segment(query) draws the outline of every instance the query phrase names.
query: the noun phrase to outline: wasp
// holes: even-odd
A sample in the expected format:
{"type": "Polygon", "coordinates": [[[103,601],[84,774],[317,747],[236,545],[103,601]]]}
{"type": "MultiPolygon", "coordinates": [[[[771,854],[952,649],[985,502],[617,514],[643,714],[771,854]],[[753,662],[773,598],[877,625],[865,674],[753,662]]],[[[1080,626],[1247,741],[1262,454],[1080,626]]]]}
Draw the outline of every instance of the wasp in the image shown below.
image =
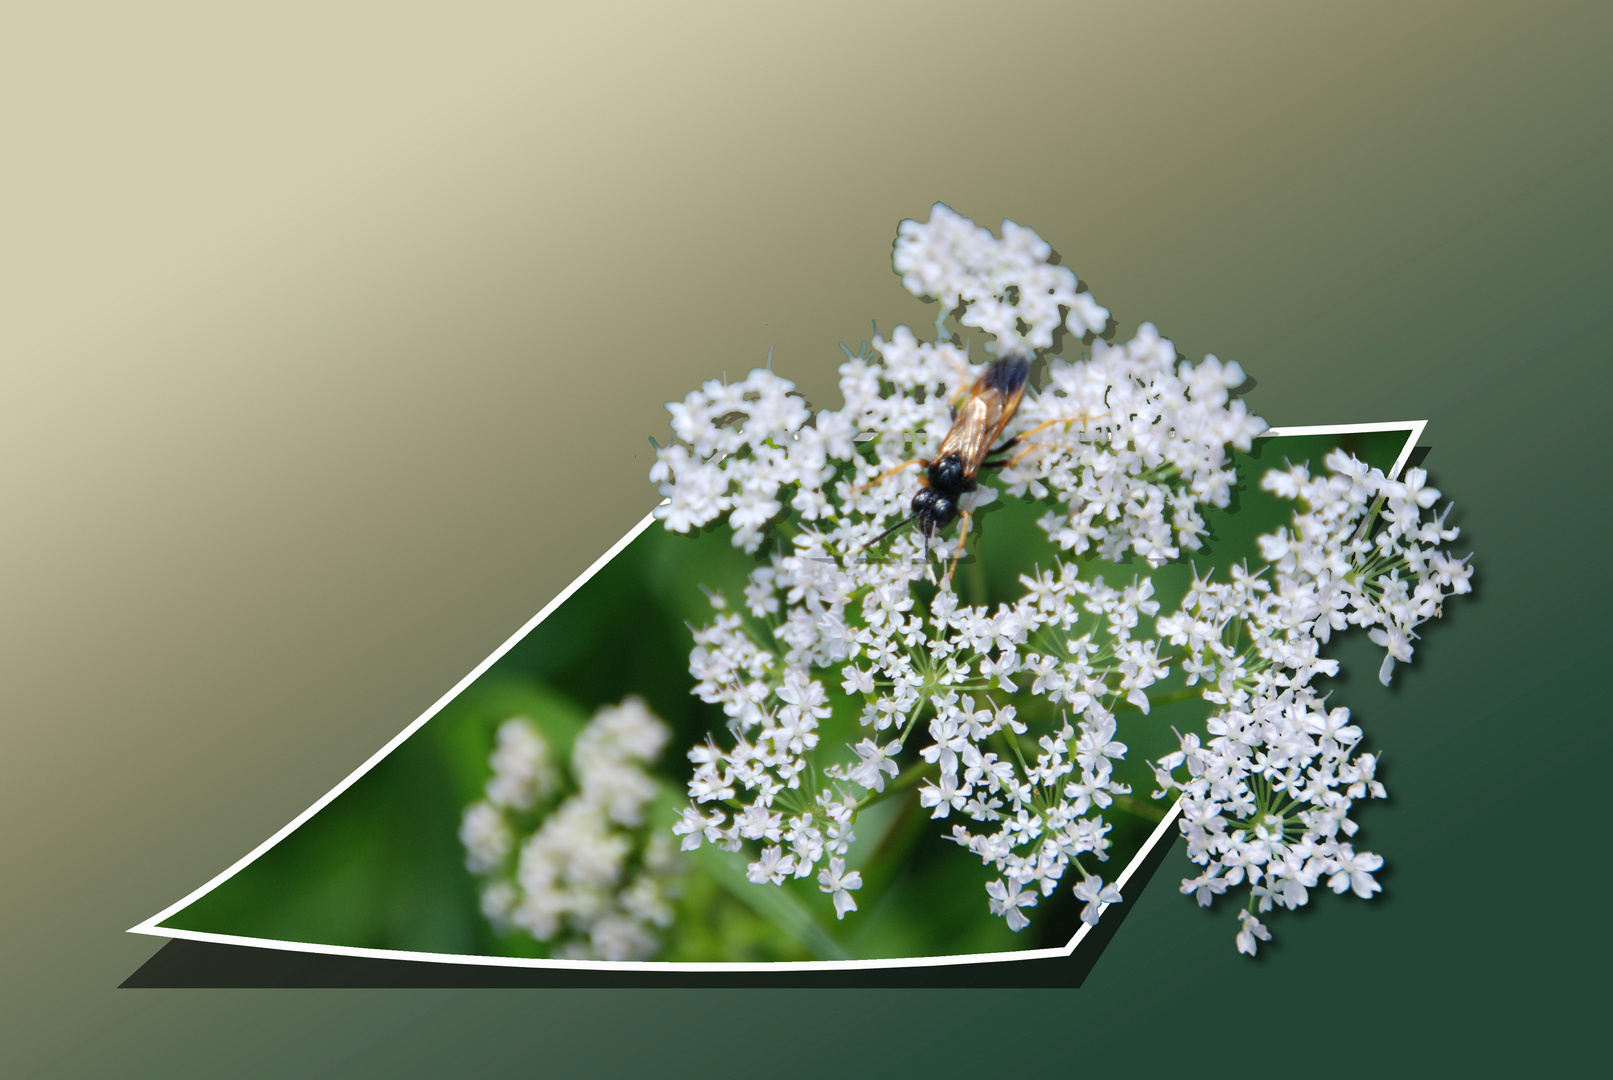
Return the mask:
{"type": "Polygon", "coordinates": [[[1022,356],[1006,356],[993,361],[963,396],[953,411],[953,424],[932,459],[915,458],[892,469],[862,487],[871,487],[915,464],[925,469],[921,490],[913,497],[910,515],[863,546],[868,547],[915,521],[925,538],[926,553],[934,536],[954,521],[963,518],[955,559],[962,555],[971,517],[961,506],[961,497],[977,488],[976,477],[981,468],[1001,468],[1018,462],[1039,444],[1027,444],[1020,454],[1007,458],[998,456],[1021,445],[1026,437],[1054,425],[1097,420],[1103,417],[1074,417],[1047,421],[994,447],[1024,399],[1029,373],[1029,360],[1022,356]]]}
{"type": "Polygon", "coordinates": [[[1000,467],[1010,462],[1006,459],[989,460],[1019,444],[1018,437],[993,447],[1024,398],[1029,371],[1028,359],[1016,355],[994,360],[955,406],[952,427],[931,459],[913,458],[863,486],[872,486],[916,463],[925,469],[922,488],[913,498],[910,516],[870,541],[870,545],[916,521],[927,546],[937,533],[962,516],[964,522],[959,540],[960,556],[969,526],[969,514],[960,507],[961,498],[976,488],[976,476],[982,467],[1000,467]]]}

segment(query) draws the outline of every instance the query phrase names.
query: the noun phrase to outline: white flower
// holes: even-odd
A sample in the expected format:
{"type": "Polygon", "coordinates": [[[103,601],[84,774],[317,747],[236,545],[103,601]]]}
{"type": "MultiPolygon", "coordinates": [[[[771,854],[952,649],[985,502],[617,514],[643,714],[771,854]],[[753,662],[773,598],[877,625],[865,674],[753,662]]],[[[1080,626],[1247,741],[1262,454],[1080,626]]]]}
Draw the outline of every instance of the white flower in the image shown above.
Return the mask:
{"type": "Polygon", "coordinates": [[[699,848],[703,839],[716,843],[720,836],[720,829],[725,819],[724,813],[719,810],[713,811],[710,817],[703,816],[695,807],[685,807],[682,811],[681,820],[673,826],[673,834],[684,837],[681,844],[682,850],[693,850],[699,848]]]}
{"type": "Polygon", "coordinates": [[[860,889],[862,885],[861,872],[855,871],[846,874],[844,860],[838,857],[829,859],[829,865],[819,873],[818,879],[821,891],[831,894],[837,918],[843,920],[846,913],[858,910],[855,901],[850,895],[850,891],[860,889]]]}
{"type": "Polygon", "coordinates": [[[786,878],[792,874],[794,867],[794,860],[792,856],[784,854],[779,846],[769,846],[763,850],[761,858],[747,866],[747,876],[750,881],[757,884],[770,882],[780,886],[786,878]]]}
{"type": "Polygon", "coordinates": [[[1080,914],[1082,921],[1091,925],[1097,924],[1101,907],[1108,904],[1123,902],[1122,897],[1115,884],[1105,885],[1101,877],[1093,875],[1078,883],[1074,889],[1075,896],[1086,903],[1080,914]]]}
{"type": "Polygon", "coordinates": [[[1039,900],[1036,891],[1023,892],[1020,882],[1016,880],[1004,881],[999,879],[987,883],[988,902],[992,914],[1004,916],[1010,930],[1017,932],[1030,924],[1022,909],[1035,906],[1039,900]]]}
{"type": "Polygon", "coordinates": [[[1270,934],[1266,927],[1247,909],[1239,913],[1241,928],[1236,937],[1238,951],[1252,956],[1256,955],[1257,948],[1256,939],[1269,942],[1270,934]]]}
{"type": "Polygon", "coordinates": [[[1391,624],[1370,630],[1369,637],[1373,643],[1386,648],[1387,654],[1379,672],[1379,679],[1384,686],[1390,685],[1393,666],[1396,661],[1410,661],[1413,650],[1410,642],[1414,635],[1398,626],[1391,624]]]}
{"type": "Polygon", "coordinates": [[[1369,898],[1375,893],[1381,890],[1381,886],[1372,878],[1372,873],[1381,868],[1383,863],[1382,857],[1369,852],[1355,853],[1349,844],[1341,844],[1331,862],[1337,871],[1329,879],[1329,885],[1337,894],[1349,889],[1362,898],[1369,898]]]}
{"type": "Polygon", "coordinates": [[[884,787],[884,774],[897,775],[898,767],[892,756],[901,750],[900,744],[893,742],[884,746],[879,746],[869,739],[864,739],[853,748],[861,760],[856,766],[846,772],[847,778],[867,789],[882,791],[884,787]]]}

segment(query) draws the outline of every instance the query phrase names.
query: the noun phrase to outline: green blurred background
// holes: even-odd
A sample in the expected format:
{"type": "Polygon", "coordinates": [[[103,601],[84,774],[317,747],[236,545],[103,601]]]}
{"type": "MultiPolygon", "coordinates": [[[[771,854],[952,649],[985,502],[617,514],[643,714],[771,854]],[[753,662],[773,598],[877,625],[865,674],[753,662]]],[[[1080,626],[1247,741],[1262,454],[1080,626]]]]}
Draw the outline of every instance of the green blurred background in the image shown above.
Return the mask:
{"type": "Polygon", "coordinates": [[[7,168],[0,172],[0,468],[5,494],[0,849],[5,855],[0,1058],[12,1075],[309,1076],[711,1071],[715,1061],[803,1076],[849,1061],[864,1069],[1001,1067],[1002,1055],[1095,1068],[1136,1059],[1222,1071],[1232,1042],[1314,1070],[1498,1068],[1591,1055],[1605,880],[1592,837],[1608,740],[1598,668],[1606,597],[1608,343],[1613,317],[1613,14],[1604,3],[995,4],[900,3],[811,5],[298,2],[253,9],[166,0],[134,6],[92,2],[9,9],[0,48],[7,168]],[[1428,466],[1478,555],[1477,595],[1453,608],[1390,690],[1350,687],[1393,794],[1364,828],[1390,865],[1374,902],[1324,896],[1253,963],[1235,953],[1224,912],[1202,913],[1155,879],[1081,991],[968,993],[116,991],[161,942],[122,932],[207,880],[308,806],[453,685],[650,509],[647,439],[692,384],[775,357],[815,402],[834,403],[835,343],[916,316],[888,269],[895,223],[939,199],[984,222],[1011,216],[1047,237],[1123,326],[1150,318],[1190,356],[1212,351],[1255,376],[1250,405],[1275,425],[1427,418],[1428,466]],[[808,1049],[780,1050],[780,1016],[808,1049]],[[977,1019],[1012,1017],[1007,1040],[977,1019]]]}

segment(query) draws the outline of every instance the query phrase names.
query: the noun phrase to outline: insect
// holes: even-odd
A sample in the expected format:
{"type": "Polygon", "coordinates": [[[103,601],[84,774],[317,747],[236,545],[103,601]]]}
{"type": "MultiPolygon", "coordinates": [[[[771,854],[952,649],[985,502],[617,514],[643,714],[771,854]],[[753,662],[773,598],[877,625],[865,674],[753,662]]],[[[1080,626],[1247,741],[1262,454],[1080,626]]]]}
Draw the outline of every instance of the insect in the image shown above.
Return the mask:
{"type": "Polygon", "coordinates": [[[926,551],[933,536],[961,516],[964,522],[959,539],[960,556],[969,526],[969,514],[960,507],[961,497],[976,488],[975,476],[982,467],[999,467],[1008,463],[1004,458],[993,461],[987,458],[1018,445],[1018,437],[992,448],[1017,410],[1024,395],[1030,366],[1025,357],[1011,356],[994,360],[966,393],[954,413],[953,425],[932,459],[913,459],[891,470],[864,486],[871,486],[912,465],[922,465],[926,471],[922,488],[913,498],[910,516],[870,541],[870,545],[916,520],[925,539],[926,551]]]}
{"type": "Polygon", "coordinates": [[[953,424],[933,459],[911,459],[862,486],[872,486],[916,463],[926,470],[921,489],[913,498],[910,515],[863,546],[869,546],[911,523],[918,522],[925,539],[926,552],[934,536],[961,516],[963,521],[954,562],[963,552],[971,515],[961,507],[961,497],[977,488],[975,478],[981,468],[998,468],[1014,464],[1041,444],[1028,444],[1013,458],[995,457],[1022,444],[1027,437],[1052,426],[1104,419],[1100,416],[1063,418],[1046,421],[994,447],[995,443],[1014,416],[1024,396],[1029,372],[1029,361],[1023,356],[1009,356],[994,360],[970,388],[954,411],[953,424]]]}

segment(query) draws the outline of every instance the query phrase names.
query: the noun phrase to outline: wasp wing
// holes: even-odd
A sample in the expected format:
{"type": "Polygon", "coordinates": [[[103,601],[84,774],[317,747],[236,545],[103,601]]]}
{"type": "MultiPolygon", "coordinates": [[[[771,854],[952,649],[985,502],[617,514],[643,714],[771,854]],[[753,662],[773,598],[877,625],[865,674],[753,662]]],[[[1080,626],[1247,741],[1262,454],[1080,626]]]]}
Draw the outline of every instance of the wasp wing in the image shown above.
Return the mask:
{"type": "Polygon", "coordinates": [[[1023,357],[1008,357],[993,362],[973,386],[960,406],[951,429],[935,455],[936,461],[952,453],[958,456],[966,477],[973,477],[1015,413],[1024,395],[1028,374],[1028,363],[1023,357]]]}

